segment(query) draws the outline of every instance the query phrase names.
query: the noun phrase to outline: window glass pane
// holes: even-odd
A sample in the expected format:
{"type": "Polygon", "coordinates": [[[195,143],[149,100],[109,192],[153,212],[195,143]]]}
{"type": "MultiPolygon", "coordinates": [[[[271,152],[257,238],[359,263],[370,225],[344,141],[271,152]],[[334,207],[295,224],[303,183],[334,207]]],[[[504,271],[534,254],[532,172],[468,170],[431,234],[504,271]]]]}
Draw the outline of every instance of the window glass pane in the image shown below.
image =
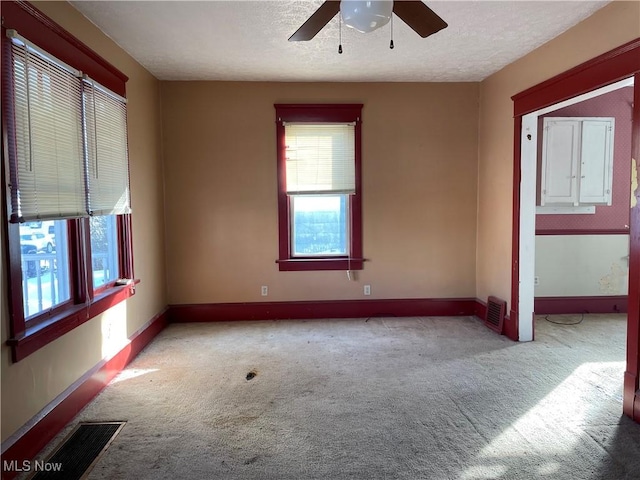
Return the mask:
{"type": "Polygon", "coordinates": [[[51,221],[28,222],[20,226],[20,239],[24,314],[26,319],[52,308],[70,299],[70,287],[69,264],[67,233],[67,221],[63,220],[51,221]]]}
{"type": "Polygon", "coordinates": [[[343,256],[348,254],[349,250],[348,210],[349,200],[348,195],[343,194],[335,195],[297,195],[291,196],[291,220],[292,256],[343,256]]]}
{"type": "Polygon", "coordinates": [[[100,216],[90,218],[91,249],[93,280],[94,289],[113,281],[118,278],[118,260],[116,215],[100,216]]]}

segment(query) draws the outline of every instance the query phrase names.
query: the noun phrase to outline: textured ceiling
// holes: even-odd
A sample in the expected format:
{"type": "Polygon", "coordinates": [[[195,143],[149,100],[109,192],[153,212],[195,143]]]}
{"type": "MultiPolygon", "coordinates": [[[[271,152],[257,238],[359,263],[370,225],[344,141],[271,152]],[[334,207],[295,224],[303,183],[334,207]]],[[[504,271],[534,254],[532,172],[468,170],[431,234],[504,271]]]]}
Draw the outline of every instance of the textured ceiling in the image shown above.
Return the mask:
{"type": "Polygon", "coordinates": [[[449,24],[448,28],[426,39],[420,37],[396,17],[393,24],[395,49],[389,50],[390,25],[371,33],[362,34],[346,27],[342,28],[343,55],[338,54],[338,15],[310,42],[287,42],[288,37],[321,5],[322,1],[96,1],[76,1],[73,5],[160,80],[319,81],[430,81],[479,81],[563,32],[604,6],[608,1],[435,1],[426,3],[449,24]]]}

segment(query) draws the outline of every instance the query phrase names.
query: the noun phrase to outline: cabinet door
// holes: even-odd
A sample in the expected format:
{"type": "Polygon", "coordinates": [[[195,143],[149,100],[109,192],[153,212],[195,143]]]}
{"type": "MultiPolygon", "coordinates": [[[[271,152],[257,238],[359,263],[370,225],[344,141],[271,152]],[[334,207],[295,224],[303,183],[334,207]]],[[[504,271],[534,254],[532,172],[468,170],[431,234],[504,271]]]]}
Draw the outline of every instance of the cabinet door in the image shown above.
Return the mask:
{"type": "Polygon", "coordinates": [[[541,180],[541,205],[550,204],[578,205],[577,176],[579,155],[581,122],[574,120],[558,120],[554,118],[544,118],[544,133],[541,180]]]}
{"type": "Polygon", "coordinates": [[[580,185],[579,202],[587,204],[602,204],[611,205],[612,171],[612,147],[613,119],[608,120],[584,120],[582,126],[580,170],[580,185]]]}

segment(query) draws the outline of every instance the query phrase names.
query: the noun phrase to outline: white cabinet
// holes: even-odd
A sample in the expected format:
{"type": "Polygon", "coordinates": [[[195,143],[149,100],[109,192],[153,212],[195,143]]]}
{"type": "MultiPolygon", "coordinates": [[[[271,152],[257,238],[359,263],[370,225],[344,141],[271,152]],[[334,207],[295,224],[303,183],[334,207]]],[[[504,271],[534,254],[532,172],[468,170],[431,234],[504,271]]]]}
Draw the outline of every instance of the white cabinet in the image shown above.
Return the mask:
{"type": "Polygon", "coordinates": [[[558,206],[611,205],[613,161],[613,146],[614,118],[604,117],[545,117],[544,121],[541,175],[541,205],[558,206]]]}

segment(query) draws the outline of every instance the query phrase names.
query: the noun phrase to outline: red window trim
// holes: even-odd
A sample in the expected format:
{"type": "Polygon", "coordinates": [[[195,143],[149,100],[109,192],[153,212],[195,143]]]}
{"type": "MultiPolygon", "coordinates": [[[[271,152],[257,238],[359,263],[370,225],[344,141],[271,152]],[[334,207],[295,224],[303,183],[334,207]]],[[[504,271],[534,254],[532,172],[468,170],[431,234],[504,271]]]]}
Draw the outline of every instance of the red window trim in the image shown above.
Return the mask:
{"type": "MultiPolygon", "coordinates": [[[[5,254],[9,280],[10,339],[6,341],[12,350],[12,361],[17,362],[54,340],[133,295],[137,281],[122,287],[113,282],[94,291],[90,271],[91,261],[89,249],[83,251],[79,245],[89,241],[89,226],[88,219],[69,220],[70,249],[69,253],[72,300],[64,303],[47,312],[26,321],[24,315],[21,283],[22,279],[21,253],[19,239],[19,224],[9,224],[6,201],[2,200],[2,206],[4,238],[7,244],[5,254]]],[[[99,83],[125,98],[127,76],[122,73],[84,44],[28,2],[18,1],[2,1],[2,71],[10,71],[9,57],[10,43],[6,36],[6,29],[15,29],[23,36],[64,62],[82,71],[99,83]]],[[[134,279],[131,227],[131,215],[119,215],[117,220],[119,249],[119,276],[125,278],[134,279]]],[[[3,74],[1,88],[3,98],[2,125],[2,194],[6,200],[6,177],[4,158],[12,147],[9,143],[11,123],[4,120],[12,116],[7,79],[3,74]]]]}
{"type": "Polygon", "coordinates": [[[93,318],[105,312],[105,311],[135,294],[135,285],[113,287],[94,298],[90,306],[76,305],[57,316],[52,317],[45,322],[26,329],[19,335],[15,335],[6,342],[12,348],[12,362],[18,362],[37,350],[93,318]]]}
{"type": "Polygon", "coordinates": [[[60,60],[80,70],[105,87],[122,96],[126,97],[126,83],[128,77],[83,43],[28,2],[22,1],[2,1],[2,36],[6,37],[6,29],[13,29],[26,38],[60,60]]]}
{"type": "MultiPolygon", "coordinates": [[[[9,272],[10,302],[10,330],[11,338],[7,340],[7,344],[12,347],[12,359],[15,363],[68,332],[135,294],[135,286],[139,279],[128,285],[120,286],[114,281],[93,291],[90,252],[76,249],[84,241],[81,237],[89,235],[89,219],[71,219],[69,223],[69,244],[70,272],[72,299],[27,320],[25,319],[22,295],[22,284],[21,255],[19,239],[19,224],[4,222],[8,226],[6,232],[9,272]]],[[[119,273],[122,278],[134,279],[132,245],[129,240],[119,248],[119,273]]],[[[131,239],[131,215],[118,215],[117,220],[118,239],[131,239]]],[[[6,219],[6,203],[3,201],[3,212],[6,219]]]]}
{"type": "Polygon", "coordinates": [[[278,184],[279,257],[276,261],[280,271],[343,270],[363,270],[362,223],[361,141],[362,104],[275,104],[276,114],[277,158],[278,184]],[[291,256],[289,213],[289,198],[286,192],[286,170],[285,166],[286,158],[285,131],[283,122],[355,122],[355,171],[356,177],[355,194],[349,196],[351,216],[351,229],[350,256],[344,256],[316,258],[303,258],[291,256]]]}

